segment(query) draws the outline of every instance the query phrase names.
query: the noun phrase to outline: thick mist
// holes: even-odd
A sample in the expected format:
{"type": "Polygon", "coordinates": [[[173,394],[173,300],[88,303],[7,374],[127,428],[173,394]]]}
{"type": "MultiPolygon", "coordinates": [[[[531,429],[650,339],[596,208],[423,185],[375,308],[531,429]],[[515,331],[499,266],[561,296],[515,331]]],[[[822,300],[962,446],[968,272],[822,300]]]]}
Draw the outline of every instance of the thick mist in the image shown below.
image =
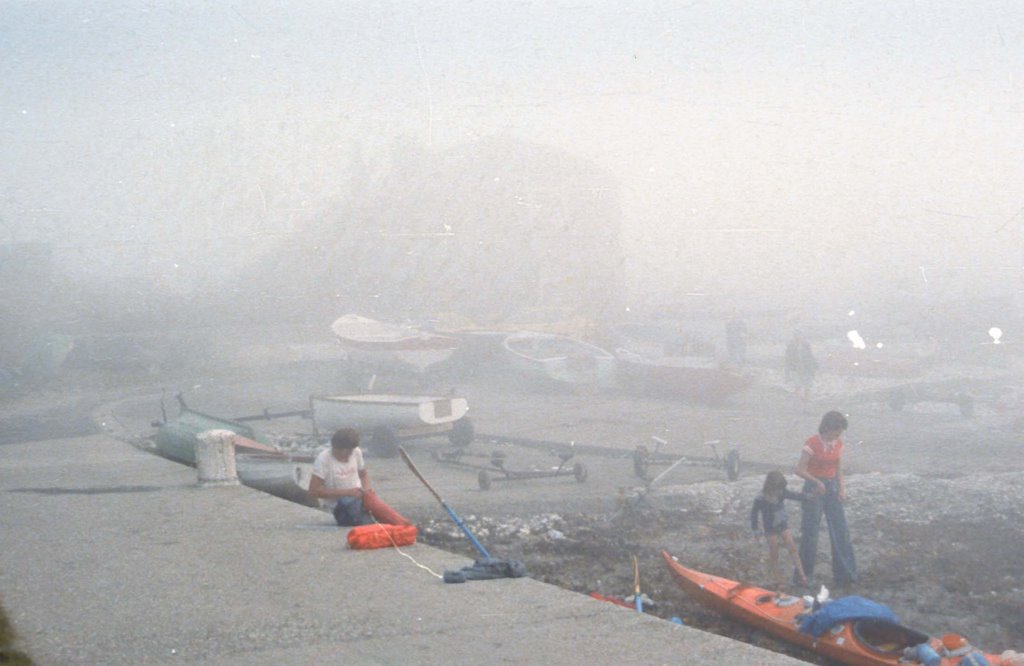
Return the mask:
{"type": "Polygon", "coordinates": [[[850,309],[887,313],[951,311],[969,327],[990,328],[989,311],[1018,317],[1021,285],[1022,173],[1022,9],[1011,4],[980,7],[911,3],[703,3],[583,4],[569,3],[335,3],[214,5],[193,2],[6,4],[0,29],[1,242],[43,248],[49,280],[9,288],[9,309],[31,320],[38,296],[75,303],[72,324],[85,326],[91,318],[144,317],[195,301],[263,316],[333,315],[353,307],[396,318],[452,312],[475,319],[515,318],[522,307],[504,307],[513,293],[541,308],[567,309],[577,302],[591,316],[684,303],[689,310],[796,308],[840,320],[850,309]]]}
{"type": "MultiPolygon", "coordinates": [[[[336,428],[356,428],[375,490],[419,528],[422,543],[465,555],[468,549],[433,501],[444,491],[498,557],[521,557],[540,580],[582,593],[647,596],[658,605],[639,610],[777,650],[765,629],[720,622],[673,581],[661,549],[698,570],[771,589],[730,588],[762,608],[790,609],[825,586],[892,606],[906,626],[938,635],[956,631],[987,651],[1019,650],[1024,632],[1022,437],[1024,433],[1024,242],[1024,3],[902,0],[653,1],[163,0],[0,1],[0,457],[2,601],[21,638],[47,662],[213,662],[332,651],[385,663],[391,654],[436,661],[464,634],[455,662],[532,660],[521,638],[539,655],[601,650],[588,628],[615,621],[566,597],[536,596],[554,622],[507,618],[508,598],[431,632],[433,588],[401,584],[410,614],[393,615],[395,585],[375,586],[372,574],[422,576],[401,558],[361,576],[328,515],[285,513],[246,494],[200,502],[189,473],[140,460],[126,445],[193,465],[200,436],[213,428],[241,483],[305,505],[330,498],[308,483],[336,428]],[[814,524],[815,496],[789,509],[810,579],[798,588],[769,568],[781,526],[763,543],[752,539],[750,517],[770,475],[827,495],[828,528],[814,524]],[[355,613],[330,611],[342,596],[312,583],[337,564],[361,602],[355,613]],[[401,442],[439,489],[426,491],[397,454],[401,442]],[[859,570],[831,558],[849,530],[859,570]],[[816,437],[841,432],[841,448],[816,437]]],[[[645,627],[642,641],[618,641],[635,659],[661,654],[645,627]]],[[[873,655],[898,655],[902,646],[886,633],[873,655]]],[[[866,637],[831,633],[850,647],[866,637]]],[[[524,591],[517,608],[538,607],[524,591]]],[[[716,649],[702,637],[695,655],[716,649]]]]}

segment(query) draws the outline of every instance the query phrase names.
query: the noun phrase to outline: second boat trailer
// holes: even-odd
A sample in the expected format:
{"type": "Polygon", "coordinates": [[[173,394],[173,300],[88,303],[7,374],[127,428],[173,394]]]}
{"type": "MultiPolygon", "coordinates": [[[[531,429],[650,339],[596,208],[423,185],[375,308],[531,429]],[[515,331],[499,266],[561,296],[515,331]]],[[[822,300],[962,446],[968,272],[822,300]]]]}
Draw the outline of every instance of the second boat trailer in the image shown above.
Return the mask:
{"type": "Polygon", "coordinates": [[[724,457],[719,455],[717,445],[722,444],[722,440],[711,440],[704,443],[711,447],[713,457],[684,456],[680,458],[672,458],[658,454],[660,448],[669,442],[659,437],[652,436],[655,446],[653,452],[643,445],[638,445],[633,454],[634,473],[638,478],[647,479],[649,468],[652,464],[663,463],[672,463],[672,468],[679,464],[684,464],[694,466],[704,466],[723,469],[729,481],[734,481],[738,479],[740,474],[740,454],[737,448],[730,449],[724,457]]]}
{"type": "Polygon", "coordinates": [[[506,454],[499,450],[493,451],[489,457],[478,454],[469,453],[466,448],[457,447],[441,451],[433,450],[431,454],[435,461],[445,465],[466,469],[478,470],[478,484],[481,490],[489,490],[495,481],[510,481],[573,476],[579,484],[587,480],[588,472],[582,462],[577,462],[570,467],[567,465],[574,455],[574,445],[570,443],[569,449],[556,454],[560,461],[558,466],[549,470],[514,470],[506,468],[506,454]],[[475,463],[470,460],[477,457],[488,457],[487,463],[475,463]]]}

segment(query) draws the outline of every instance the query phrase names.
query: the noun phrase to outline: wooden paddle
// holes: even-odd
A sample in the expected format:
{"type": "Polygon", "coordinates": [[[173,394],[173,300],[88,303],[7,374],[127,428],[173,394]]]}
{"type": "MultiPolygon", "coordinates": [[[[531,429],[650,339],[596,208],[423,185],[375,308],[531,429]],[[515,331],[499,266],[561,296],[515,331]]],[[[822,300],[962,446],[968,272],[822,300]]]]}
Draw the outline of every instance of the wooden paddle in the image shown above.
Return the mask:
{"type": "Polygon", "coordinates": [[[634,576],[634,593],[636,608],[638,612],[642,613],[643,611],[640,587],[640,581],[638,563],[638,559],[636,555],[632,555],[632,560],[634,576]]]}

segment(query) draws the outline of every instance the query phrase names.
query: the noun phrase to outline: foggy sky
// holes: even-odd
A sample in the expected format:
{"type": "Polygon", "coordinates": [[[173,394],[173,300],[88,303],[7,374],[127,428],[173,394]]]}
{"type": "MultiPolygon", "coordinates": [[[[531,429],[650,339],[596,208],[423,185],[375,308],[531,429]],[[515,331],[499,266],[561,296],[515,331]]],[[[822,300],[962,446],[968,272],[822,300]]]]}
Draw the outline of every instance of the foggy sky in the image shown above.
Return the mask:
{"type": "Polygon", "coordinates": [[[557,3],[543,2],[411,3],[256,2],[74,3],[3,2],[0,11],[0,240],[53,242],[61,269],[75,275],[140,279],[170,292],[215,287],[306,222],[325,202],[348,191],[354,145],[385,163],[402,142],[436,151],[502,134],[557,147],[594,161],[619,180],[630,289],[637,300],[673,301],[694,293],[783,303],[828,296],[842,309],[888,295],[927,298],[1017,294],[1022,286],[1024,131],[1024,6],[1016,2],[844,2],[557,3]]]}

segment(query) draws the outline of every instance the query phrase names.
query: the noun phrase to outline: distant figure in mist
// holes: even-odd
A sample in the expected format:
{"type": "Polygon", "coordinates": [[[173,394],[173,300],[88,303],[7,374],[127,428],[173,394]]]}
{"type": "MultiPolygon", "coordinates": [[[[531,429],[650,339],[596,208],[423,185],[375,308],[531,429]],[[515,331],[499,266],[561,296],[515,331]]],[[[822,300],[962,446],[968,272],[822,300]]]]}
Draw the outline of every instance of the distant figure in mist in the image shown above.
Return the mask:
{"type": "Polygon", "coordinates": [[[818,363],[813,355],[809,344],[800,330],[795,330],[792,338],[787,345],[785,356],[785,381],[794,385],[795,392],[805,404],[809,399],[810,393],[818,367],[818,363]]]}
{"type": "Polygon", "coordinates": [[[739,367],[744,365],[746,360],[746,348],[747,326],[743,320],[738,318],[733,318],[726,323],[726,343],[729,361],[731,365],[739,367]]]}

